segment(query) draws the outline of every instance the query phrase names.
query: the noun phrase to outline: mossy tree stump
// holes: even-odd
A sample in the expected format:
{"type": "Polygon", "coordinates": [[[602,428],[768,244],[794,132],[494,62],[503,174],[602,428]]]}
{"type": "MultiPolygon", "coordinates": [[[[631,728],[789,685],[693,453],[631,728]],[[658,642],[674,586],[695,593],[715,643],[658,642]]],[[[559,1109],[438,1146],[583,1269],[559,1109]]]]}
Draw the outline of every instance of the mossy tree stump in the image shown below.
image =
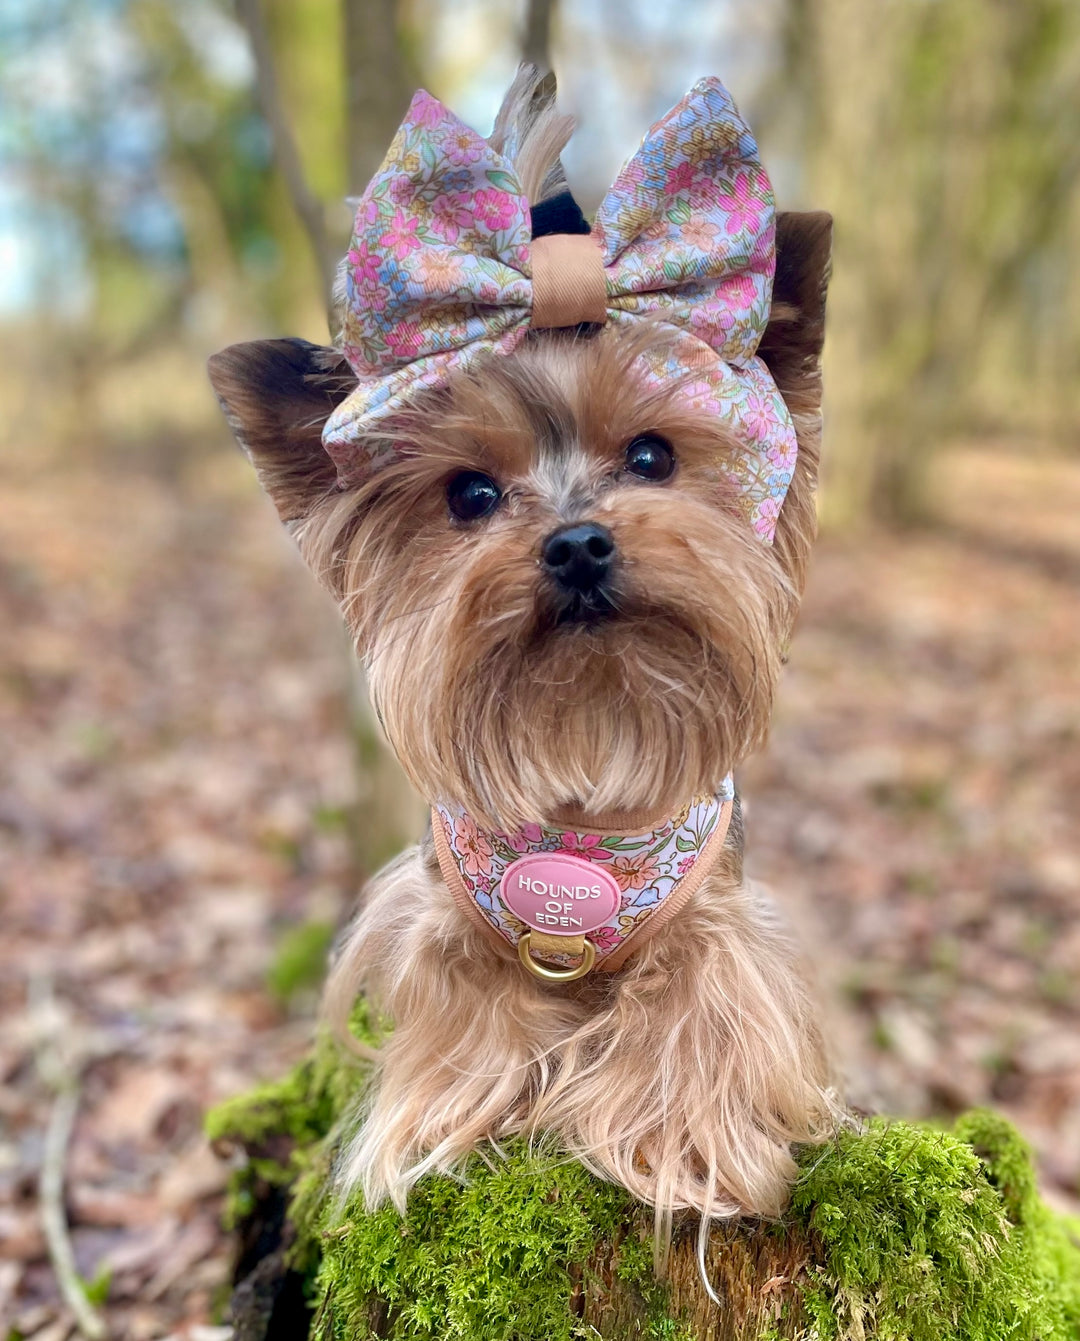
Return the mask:
{"type": "Polygon", "coordinates": [[[762,1341],[878,1338],[888,1341],[1080,1341],[1080,1224],[1053,1214],[1037,1196],[1029,1151],[1009,1123],[985,1110],[964,1115],[951,1130],[879,1119],[801,1155],[802,1173],[782,1224],[718,1226],[711,1235],[704,1265],[718,1302],[710,1297],[698,1266],[695,1225],[679,1224],[664,1280],[652,1274],[652,1213],[572,1161],[512,1143],[488,1159],[474,1158],[462,1181],[430,1176],[415,1189],[404,1218],[388,1207],[369,1214],[353,1202],[339,1207],[327,1193],[327,1176],[338,1132],[363,1082],[363,1076],[325,1041],[287,1079],[216,1108],[207,1121],[211,1139],[237,1160],[229,1209],[240,1243],[233,1308],[239,1341],[366,1341],[370,1338],[482,1341],[646,1341],[762,1341]]]}

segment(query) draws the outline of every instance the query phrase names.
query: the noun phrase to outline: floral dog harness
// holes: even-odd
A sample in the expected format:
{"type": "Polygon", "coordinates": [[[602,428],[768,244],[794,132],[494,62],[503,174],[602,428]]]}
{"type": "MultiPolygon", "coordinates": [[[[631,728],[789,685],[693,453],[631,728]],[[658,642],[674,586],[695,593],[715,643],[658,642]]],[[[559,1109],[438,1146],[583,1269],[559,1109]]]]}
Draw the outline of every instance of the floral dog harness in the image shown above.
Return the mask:
{"type": "Polygon", "coordinates": [[[442,874],[459,908],[495,942],[515,948],[524,964],[537,976],[552,981],[572,981],[595,967],[612,972],[685,905],[712,868],[723,847],[733,807],[734,792],[730,777],[716,795],[696,800],[675,816],[641,832],[588,830],[530,824],[513,833],[484,830],[464,809],[438,805],[432,811],[434,841],[442,874]]]}

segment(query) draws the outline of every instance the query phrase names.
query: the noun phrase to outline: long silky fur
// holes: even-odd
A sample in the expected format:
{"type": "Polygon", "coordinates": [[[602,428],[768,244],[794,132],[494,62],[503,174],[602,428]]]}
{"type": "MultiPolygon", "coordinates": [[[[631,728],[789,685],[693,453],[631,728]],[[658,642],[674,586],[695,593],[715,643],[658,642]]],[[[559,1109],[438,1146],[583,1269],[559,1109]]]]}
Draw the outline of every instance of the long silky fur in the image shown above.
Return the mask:
{"type": "MultiPolygon", "coordinates": [[[[760,350],[791,410],[798,439],[798,461],[771,548],[753,536],[719,464],[740,449],[725,429],[688,411],[676,385],[650,391],[635,378],[634,361],[664,334],[657,328],[543,335],[461,377],[392,428],[400,453],[365,486],[339,493],[319,439],[323,420],[350,387],[339,353],[285,340],[236,346],[211,361],[211,377],[228,416],[312,569],[342,604],[390,738],[411,778],[426,796],[463,803],[495,828],[576,811],[669,813],[714,785],[765,737],[784,648],[797,611],[812,539],[820,427],[820,369],[830,225],[826,215],[779,215],[773,308],[760,350]],[[555,523],[594,516],[612,528],[620,556],[619,617],[595,627],[557,628],[537,566],[540,541],[555,523]],[[489,522],[455,530],[446,513],[444,485],[457,470],[487,470],[508,487],[504,504],[489,522]],[[643,487],[619,479],[619,457],[632,435],[651,429],[674,442],[680,468],[669,486],[643,487]]],[[[344,1043],[363,1052],[347,1026],[358,995],[393,1021],[338,1167],[339,1189],[404,1206],[409,1188],[429,1170],[456,1171],[474,1149],[513,1134],[548,1139],[655,1207],[658,1261],[678,1211],[699,1213],[701,1261],[711,1217],[780,1214],[795,1171],[790,1145],[825,1139],[841,1119],[809,991],[773,910],[743,883],[738,815],[717,865],[682,911],[619,970],[560,987],[538,982],[462,917],[441,877],[430,836],[374,878],[331,967],[324,1009],[344,1043]]],[[[492,139],[516,164],[533,202],[565,186],[559,156],[570,131],[535,72],[524,70],[511,88],[492,139]]]]}
{"type": "Polygon", "coordinates": [[[495,828],[555,817],[568,806],[591,813],[645,809],[673,812],[690,797],[713,791],[734,765],[760,744],[767,731],[783,645],[798,599],[783,565],[743,519],[719,463],[739,450],[720,423],[688,408],[676,385],[635,393],[634,361],[648,343],[668,337],[648,327],[631,335],[606,331],[594,339],[544,340],[462,377],[396,429],[399,445],[417,438],[416,451],[381,469],[367,486],[314,511],[296,532],[304,557],[338,596],[365,660],[372,693],[388,736],[417,790],[432,799],[459,802],[495,828]],[[620,619],[556,632],[544,604],[544,582],[536,556],[545,533],[585,511],[611,528],[621,557],[620,619]],[[507,501],[491,522],[456,533],[446,522],[441,486],[456,470],[486,468],[507,484],[507,501]],[[626,441],[648,430],[659,431],[676,445],[680,475],[668,488],[613,481],[626,441]]]}
{"type": "Polygon", "coordinates": [[[362,1121],[340,1158],[340,1189],[360,1188],[369,1205],[388,1197],[401,1209],[412,1184],[429,1171],[456,1172],[479,1143],[515,1134],[553,1138],[562,1149],[656,1208],[657,1253],[662,1257],[674,1213],[686,1209],[708,1218],[781,1213],[795,1170],[789,1145],[820,1140],[832,1129],[837,1112],[813,1008],[790,946],[769,907],[741,883],[737,830],[717,866],[672,930],[656,936],[618,974],[555,990],[523,973],[515,956],[500,953],[463,920],[441,879],[430,840],[401,857],[376,880],[336,959],[326,994],[327,1015],[344,1040],[357,990],[394,1021],[393,1031],[379,1051],[362,1121]]]}
{"type": "MultiPolygon", "coordinates": [[[[779,550],[761,545],[706,462],[733,448],[719,427],[688,412],[675,387],[653,393],[634,386],[631,364],[658,332],[542,341],[463,380],[417,415],[417,449],[299,536],[308,560],[338,592],[368,659],[376,700],[406,766],[428,795],[463,800],[492,824],[554,815],[568,802],[592,812],[677,805],[716,781],[761,739],[768,723],[782,645],[790,629],[812,530],[813,455],[795,483],[798,506],[779,550]],[[538,608],[538,575],[528,539],[529,507],[539,507],[538,540],[561,496],[571,511],[586,501],[643,567],[650,611],[578,639],[575,666],[593,638],[607,639],[588,675],[545,684],[523,666],[538,608]],[[496,527],[471,536],[451,563],[440,543],[424,568],[432,479],[484,466],[523,481],[505,524],[526,534],[512,541],[496,527]],[[687,476],[678,490],[606,486],[612,445],[651,424],[681,448],[687,476]]],[[[342,1039],[358,993],[395,1022],[379,1053],[364,1111],[339,1163],[339,1187],[402,1206],[414,1182],[431,1170],[455,1171],[476,1146],[514,1134],[552,1137],[561,1148],[655,1207],[657,1258],[662,1261],[674,1213],[699,1213],[703,1246],[711,1218],[780,1213],[795,1172],[790,1146],[827,1137],[839,1116],[814,1011],[794,954],[771,909],[741,882],[741,831],[735,825],[720,863],[682,913],[617,974],[561,990],[535,981],[464,921],[441,878],[429,840],[377,878],[334,964],[325,1006],[342,1039]]],[[[817,427],[808,407],[801,428],[817,427]]]]}

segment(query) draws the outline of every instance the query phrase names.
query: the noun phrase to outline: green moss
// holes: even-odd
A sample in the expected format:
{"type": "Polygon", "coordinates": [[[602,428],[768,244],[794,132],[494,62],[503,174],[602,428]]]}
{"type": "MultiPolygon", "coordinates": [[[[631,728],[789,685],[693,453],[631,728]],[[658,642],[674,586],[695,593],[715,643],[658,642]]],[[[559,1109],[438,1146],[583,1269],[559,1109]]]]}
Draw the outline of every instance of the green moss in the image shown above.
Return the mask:
{"type": "Polygon", "coordinates": [[[1033,1288],[1042,1295],[1044,1307],[1050,1314],[1056,1331],[1047,1331],[1048,1336],[1080,1337],[1080,1218],[1054,1214],[1039,1198],[1032,1154],[1029,1146],[1006,1119],[987,1109],[975,1109],[957,1120],[954,1130],[957,1138],[970,1144],[984,1166],[988,1180],[999,1192],[1010,1222],[1017,1227],[1016,1246],[1019,1255],[1032,1265],[1033,1288]]]}
{"type": "Polygon", "coordinates": [[[597,1334],[574,1316],[567,1305],[575,1286],[589,1288],[587,1260],[599,1242],[628,1239],[631,1250],[616,1257],[619,1276],[642,1292],[649,1318],[642,1336],[659,1339],[677,1336],[666,1310],[663,1288],[653,1280],[650,1261],[640,1253],[640,1229],[625,1230],[635,1211],[626,1192],[593,1178],[577,1163],[546,1158],[514,1142],[505,1149],[505,1158],[488,1164],[475,1160],[464,1184],[439,1176],[426,1178],[413,1193],[403,1219],[392,1208],[335,1219],[331,1210],[319,1227],[323,1250],[315,1281],[315,1297],[326,1301],[314,1335],[334,1341],[355,1341],[370,1336],[371,1300],[382,1300],[384,1335],[428,1341],[456,1338],[490,1341],[568,1341],[597,1334]]]}
{"type": "MultiPolygon", "coordinates": [[[[325,1146],[340,1118],[349,1110],[363,1084],[364,1066],[346,1054],[327,1033],[320,1033],[310,1055],[281,1080],[269,1083],[215,1106],[205,1116],[204,1129],[209,1140],[221,1148],[243,1147],[247,1162],[232,1174],[227,1192],[225,1218],[228,1225],[235,1226],[253,1211],[259,1183],[278,1187],[295,1185],[294,1196],[305,1184],[310,1187],[312,1170],[321,1170],[329,1163],[325,1146]]],[[[351,1021],[354,1034],[369,1045],[378,1042],[380,1026],[370,1018],[364,1003],[359,1003],[351,1021]]]]}
{"type": "Polygon", "coordinates": [[[805,1297],[822,1339],[864,1334],[886,1341],[1076,1341],[1080,1336],[1080,1310],[1077,1306],[1080,1247],[1038,1199],[1029,1151],[1013,1128],[994,1114],[978,1110],[961,1119],[953,1133],[907,1123],[873,1120],[862,1133],[844,1133],[834,1144],[810,1157],[792,1198],[791,1216],[818,1236],[818,1263],[810,1272],[805,1297]]]}
{"type": "MultiPolygon", "coordinates": [[[[363,1082],[364,1065],[344,1052],[327,1033],[320,1033],[309,1056],[282,1080],[269,1083],[210,1109],[203,1125],[211,1141],[228,1141],[251,1147],[285,1135],[298,1146],[309,1146],[322,1140],[355,1099],[363,1082]]],[[[370,1046],[376,1046],[385,1031],[382,1024],[371,1017],[362,1001],[357,1007],[350,1023],[356,1038],[370,1046]]]]}
{"type": "Polygon", "coordinates": [[[273,961],[267,972],[267,985],[272,994],[286,1004],[300,991],[317,987],[324,977],[327,957],[334,934],[333,924],[321,921],[308,921],[292,927],[283,933],[275,950],[273,961]]]}
{"type": "Polygon", "coordinates": [[[219,1150],[242,1146],[247,1159],[230,1174],[226,1195],[225,1224],[234,1229],[253,1213],[263,1187],[288,1187],[301,1179],[331,1128],[336,1111],[333,1091],[315,1084],[318,1060],[314,1057],[300,1064],[285,1078],[218,1105],[207,1114],[203,1125],[207,1135],[219,1150]]]}
{"type": "Polygon", "coordinates": [[[107,1303],[112,1283],[112,1268],[107,1266],[98,1270],[94,1277],[89,1279],[82,1278],[81,1282],[87,1302],[94,1308],[101,1308],[107,1303]]]}
{"type": "Polygon", "coordinates": [[[226,1101],[209,1111],[205,1120],[205,1131],[211,1141],[241,1144],[250,1152],[265,1145],[279,1150],[283,1156],[276,1161],[285,1169],[294,1151],[305,1150],[318,1143],[328,1134],[347,1097],[357,1089],[357,1072],[333,1054],[336,1065],[329,1064],[327,1043],[321,1039],[313,1055],[299,1065],[282,1080],[266,1084],[245,1095],[226,1101]]]}
{"type": "MultiPolygon", "coordinates": [[[[256,1177],[293,1185],[290,1218],[298,1232],[293,1263],[307,1273],[318,1341],[363,1341],[375,1333],[405,1341],[566,1341],[609,1334],[588,1328],[569,1305],[572,1295],[616,1288],[637,1302],[640,1323],[628,1334],[657,1341],[693,1341],[685,1325],[670,1313],[666,1288],[652,1276],[651,1215],[621,1190],[592,1177],[578,1163],[512,1141],[488,1160],[473,1158],[461,1181],[430,1175],[414,1189],[404,1218],[388,1207],[367,1214],[355,1201],[340,1208],[327,1193],[327,1174],[343,1116],[349,1110],[363,1079],[324,1038],[307,1061],[283,1081],[216,1109],[207,1122],[212,1136],[244,1143],[256,1177]]],[[[961,1117],[952,1132],[910,1123],[877,1121],[801,1155],[802,1170],[785,1223],[757,1233],[799,1233],[809,1239],[813,1259],[798,1281],[801,1335],[824,1341],[861,1337],[902,1341],[1080,1341],[1080,1227],[1050,1212],[1038,1197],[1030,1152],[1012,1126],[993,1113],[980,1110],[961,1117]]],[[[795,1335],[783,1318],[757,1339],[795,1335]]],[[[356,1029],[370,1037],[372,1024],[360,1015],[356,1029]]]]}

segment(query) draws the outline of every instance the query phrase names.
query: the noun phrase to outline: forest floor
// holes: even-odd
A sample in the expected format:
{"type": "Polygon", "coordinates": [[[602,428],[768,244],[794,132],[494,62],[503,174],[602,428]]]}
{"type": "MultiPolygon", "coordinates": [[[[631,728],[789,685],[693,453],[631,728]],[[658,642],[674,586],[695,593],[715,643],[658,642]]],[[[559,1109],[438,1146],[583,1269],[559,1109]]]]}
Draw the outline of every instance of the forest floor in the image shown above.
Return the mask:
{"type": "MultiPolygon", "coordinates": [[[[0,1328],[37,1341],[66,1341],[73,1322],[58,1298],[36,1199],[57,1094],[77,1095],[77,1120],[63,1173],[77,1270],[104,1290],[111,1339],[216,1341],[231,1244],[219,1225],[225,1168],[205,1146],[200,1121],[207,1105],[287,1068],[310,1039],[315,1002],[302,962],[355,901],[355,862],[347,829],[358,786],[347,724],[348,669],[336,617],[303,571],[237,458],[213,457],[173,480],[98,467],[14,478],[0,485],[0,1075],[0,1328]]],[[[1080,1209],[1080,465],[965,449],[943,465],[941,524],[916,534],[826,539],[819,546],[769,749],[743,771],[751,872],[774,888],[808,948],[829,1008],[831,1038],[857,1104],[902,1116],[940,1114],[990,1102],[1017,1121],[1037,1149],[1045,1191],[1057,1203],[1080,1209]]]]}

